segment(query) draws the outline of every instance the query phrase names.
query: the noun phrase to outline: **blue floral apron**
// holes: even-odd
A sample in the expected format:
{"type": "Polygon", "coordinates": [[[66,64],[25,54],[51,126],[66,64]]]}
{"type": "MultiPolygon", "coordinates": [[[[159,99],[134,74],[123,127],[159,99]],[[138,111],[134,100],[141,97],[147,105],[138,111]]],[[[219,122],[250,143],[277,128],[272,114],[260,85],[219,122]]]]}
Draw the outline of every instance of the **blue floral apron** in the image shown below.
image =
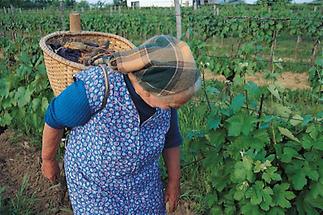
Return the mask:
{"type": "MultiPolygon", "coordinates": [[[[159,165],[159,158],[164,147],[165,137],[170,125],[170,110],[157,109],[156,113],[140,125],[139,115],[127,89],[122,74],[109,69],[109,96],[105,108],[93,115],[91,119],[84,125],[72,129],[65,156],[65,169],[70,199],[73,207],[74,214],[132,214],[136,215],[161,214],[166,214],[163,193],[163,186],[160,178],[159,165]]],[[[93,67],[76,75],[76,77],[84,82],[90,106],[93,113],[100,109],[103,98],[105,87],[103,72],[100,67],[93,67]]]]}

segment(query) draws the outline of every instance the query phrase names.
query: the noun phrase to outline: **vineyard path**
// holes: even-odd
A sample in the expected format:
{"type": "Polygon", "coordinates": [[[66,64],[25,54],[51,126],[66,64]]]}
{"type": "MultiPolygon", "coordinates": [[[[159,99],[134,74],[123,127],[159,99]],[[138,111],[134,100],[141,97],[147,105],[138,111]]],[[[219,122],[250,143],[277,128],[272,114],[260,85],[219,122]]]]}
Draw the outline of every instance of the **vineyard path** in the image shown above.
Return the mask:
{"type": "MultiPolygon", "coordinates": [[[[282,86],[282,87],[294,90],[304,90],[311,89],[310,82],[309,84],[308,77],[308,73],[304,72],[303,73],[283,72],[279,77],[278,75],[277,81],[278,85],[282,86]]],[[[270,81],[265,79],[264,75],[262,73],[258,72],[253,75],[246,75],[246,80],[255,82],[257,85],[264,86],[270,84],[270,81]]],[[[208,80],[213,80],[224,81],[227,79],[222,75],[216,74],[206,70],[205,75],[205,79],[208,80]]]]}

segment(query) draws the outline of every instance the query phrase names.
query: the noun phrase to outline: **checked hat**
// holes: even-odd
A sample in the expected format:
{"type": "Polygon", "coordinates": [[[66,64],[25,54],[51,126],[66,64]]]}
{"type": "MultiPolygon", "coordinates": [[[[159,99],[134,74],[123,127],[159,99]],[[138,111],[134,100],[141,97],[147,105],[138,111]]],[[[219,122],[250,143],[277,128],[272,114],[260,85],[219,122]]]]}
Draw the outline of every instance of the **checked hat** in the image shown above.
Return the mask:
{"type": "Polygon", "coordinates": [[[123,73],[132,73],[136,78],[138,82],[145,90],[153,93],[158,96],[163,96],[172,95],[186,90],[194,86],[198,89],[200,84],[200,74],[198,70],[189,46],[183,41],[178,40],[172,36],[164,35],[158,35],[151,38],[139,46],[131,50],[118,52],[115,52],[110,59],[109,66],[113,69],[123,73]]]}

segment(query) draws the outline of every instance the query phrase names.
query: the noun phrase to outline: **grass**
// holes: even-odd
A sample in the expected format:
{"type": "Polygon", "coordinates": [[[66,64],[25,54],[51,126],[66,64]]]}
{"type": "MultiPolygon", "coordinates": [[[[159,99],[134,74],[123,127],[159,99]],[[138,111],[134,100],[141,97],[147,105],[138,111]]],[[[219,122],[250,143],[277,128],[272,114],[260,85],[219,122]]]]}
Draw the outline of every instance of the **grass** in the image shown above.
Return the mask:
{"type": "Polygon", "coordinates": [[[0,214],[3,214],[4,213],[5,205],[5,201],[4,197],[5,187],[0,187],[0,214]]]}
{"type": "Polygon", "coordinates": [[[28,215],[35,214],[33,207],[36,201],[36,199],[33,195],[29,195],[27,192],[29,180],[28,174],[23,177],[22,183],[19,189],[14,197],[10,199],[4,199],[4,197],[5,187],[0,187],[0,214],[25,215],[28,215]]]}

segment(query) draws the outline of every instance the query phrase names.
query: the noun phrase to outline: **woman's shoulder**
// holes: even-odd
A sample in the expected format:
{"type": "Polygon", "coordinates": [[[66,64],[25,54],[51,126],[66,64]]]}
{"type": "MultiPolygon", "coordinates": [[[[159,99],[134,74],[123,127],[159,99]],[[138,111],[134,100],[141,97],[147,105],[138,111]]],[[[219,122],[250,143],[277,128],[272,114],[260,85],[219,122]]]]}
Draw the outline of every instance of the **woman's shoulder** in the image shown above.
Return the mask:
{"type": "Polygon", "coordinates": [[[97,79],[103,77],[102,70],[99,66],[94,66],[87,68],[79,72],[74,75],[74,78],[79,79],[84,81],[86,79],[93,79],[91,80],[97,79]]]}
{"type": "Polygon", "coordinates": [[[109,76],[109,80],[111,78],[118,78],[122,77],[122,74],[118,73],[117,71],[113,70],[107,66],[92,66],[90,67],[77,73],[73,76],[75,80],[78,79],[83,81],[83,82],[87,81],[94,82],[100,82],[105,80],[105,73],[109,76]]]}

